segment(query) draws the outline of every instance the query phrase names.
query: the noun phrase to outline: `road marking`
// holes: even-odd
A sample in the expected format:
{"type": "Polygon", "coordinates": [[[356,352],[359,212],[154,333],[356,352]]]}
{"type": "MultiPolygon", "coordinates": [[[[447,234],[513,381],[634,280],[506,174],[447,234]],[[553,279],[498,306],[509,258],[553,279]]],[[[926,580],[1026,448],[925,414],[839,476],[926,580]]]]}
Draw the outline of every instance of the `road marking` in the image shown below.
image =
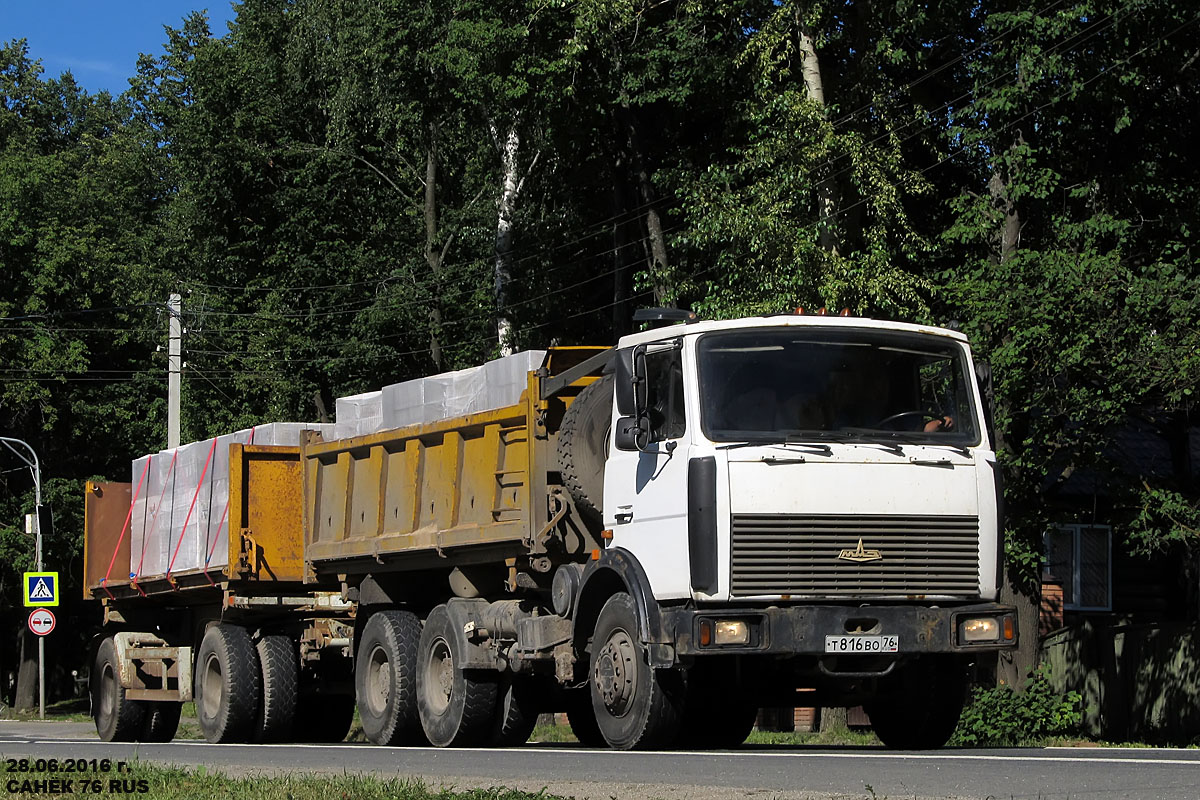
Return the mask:
{"type": "MultiPolygon", "coordinates": [[[[606,749],[518,747],[514,748],[491,748],[482,752],[545,753],[566,755],[651,756],[710,758],[713,754],[749,758],[912,760],[965,760],[980,761],[1173,765],[1200,767],[1200,759],[1119,757],[1106,756],[1002,755],[975,754],[951,751],[941,751],[926,753],[867,753],[859,751],[846,753],[725,751],[640,751],[628,753],[606,749]]],[[[359,749],[374,751],[393,751],[401,753],[463,753],[479,755],[480,748],[381,747],[360,743],[315,744],[311,743],[214,744],[193,739],[151,745],[141,744],[139,748],[154,747],[185,748],[192,747],[215,748],[232,748],[359,749]]],[[[0,739],[0,743],[30,745],[83,744],[120,746],[127,743],[106,743],[93,739],[0,739]]],[[[1137,750],[1138,753],[1152,750],[1163,752],[1162,748],[1137,750]]],[[[1076,748],[1045,748],[1060,751],[1076,748]]]]}

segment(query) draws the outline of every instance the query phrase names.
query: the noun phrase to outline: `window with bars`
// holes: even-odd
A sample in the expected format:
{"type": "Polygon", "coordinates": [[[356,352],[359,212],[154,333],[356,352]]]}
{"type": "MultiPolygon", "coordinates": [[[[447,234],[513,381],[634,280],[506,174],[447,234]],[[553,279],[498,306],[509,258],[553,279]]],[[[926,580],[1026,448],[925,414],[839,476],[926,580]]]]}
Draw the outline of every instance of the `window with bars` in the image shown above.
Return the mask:
{"type": "Polygon", "coordinates": [[[1062,524],[1045,533],[1046,572],[1063,584],[1063,608],[1071,610],[1112,610],[1112,526],[1083,524],[1062,524]]]}

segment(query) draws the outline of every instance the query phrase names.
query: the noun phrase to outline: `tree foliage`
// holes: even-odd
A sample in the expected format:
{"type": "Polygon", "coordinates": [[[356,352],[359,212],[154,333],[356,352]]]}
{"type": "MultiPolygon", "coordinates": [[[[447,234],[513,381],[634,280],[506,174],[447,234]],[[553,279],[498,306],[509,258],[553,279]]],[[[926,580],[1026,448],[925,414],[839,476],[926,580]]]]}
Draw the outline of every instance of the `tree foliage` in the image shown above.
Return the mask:
{"type": "MultiPolygon", "coordinates": [[[[515,346],[608,342],[629,331],[634,306],[674,302],[716,317],[822,307],[903,320],[961,323],[996,374],[998,443],[1007,479],[1013,576],[1028,584],[1038,568],[1041,532],[1083,492],[1100,493],[1128,548],[1196,553],[1200,528],[1191,441],[1200,364],[1200,272],[1192,245],[1200,202],[1200,161],[1187,136],[1200,104],[1195,10],[1181,0],[1005,0],[874,3],[815,0],[543,0],[356,3],[349,0],[243,0],[227,32],[214,32],[201,12],[165,29],[162,50],[141,56],[129,89],[118,97],[82,92],[70,76],[48,77],[22,40],[0,48],[0,392],[4,434],[31,442],[63,502],[55,558],[77,557],[82,478],[126,478],[130,457],[164,445],[166,296],[183,294],[185,334],[184,438],[198,438],[264,420],[317,418],[337,396],[485,359],[500,351],[498,323],[515,346]],[[1121,448],[1130,424],[1167,440],[1179,470],[1149,470],[1121,448]]],[[[3,472],[0,582],[9,585],[29,548],[16,521],[31,503],[26,472],[3,472]]]]}

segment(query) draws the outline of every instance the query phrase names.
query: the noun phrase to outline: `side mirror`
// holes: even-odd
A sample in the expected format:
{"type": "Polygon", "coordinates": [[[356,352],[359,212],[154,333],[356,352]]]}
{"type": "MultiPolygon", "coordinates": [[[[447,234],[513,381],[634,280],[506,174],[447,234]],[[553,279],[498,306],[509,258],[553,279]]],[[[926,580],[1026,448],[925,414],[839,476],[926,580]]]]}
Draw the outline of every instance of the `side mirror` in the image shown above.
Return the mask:
{"type": "Polygon", "coordinates": [[[625,451],[642,451],[650,444],[650,429],[649,420],[643,416],[640,421],[636,416],[620,416],[617,421],[614,433],[614,441],[617,449],[625,451]]]}
{"type": "Polygon", "coordinates": [[[613,359],[615,376],[615,396],[617,411],[620,416],[633,416],[635,412],[634,373],[634,365],[633,349],[627,349],[616,352],[613,359]]]}

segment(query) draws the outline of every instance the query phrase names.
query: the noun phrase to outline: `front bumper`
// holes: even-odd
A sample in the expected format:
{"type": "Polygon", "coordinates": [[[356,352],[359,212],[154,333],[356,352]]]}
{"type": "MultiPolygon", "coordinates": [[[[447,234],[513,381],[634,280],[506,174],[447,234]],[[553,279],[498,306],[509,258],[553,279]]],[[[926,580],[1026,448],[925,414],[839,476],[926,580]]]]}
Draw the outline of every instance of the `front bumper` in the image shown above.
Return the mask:
{"type": "Polygon", "coordinates": [[[826,636],[897,636],[895,655],[926,654],[964,654],[1014,649],[1017,645],[1016,608],[991,603],[955,607],[798,605],[783,607],[749,608],[724,607],[716,608],[662,609],[663,634],[674,651],[673,658],[713,655],[829,655],[826,646],[826,636]],[[749,635],[746,643],[718,644],[711,635],[702,635],[702,626],[707,622],[711,626],[724,622],[744,622],[749,635]],[[967,620],[996,620],[998,634],[995,640],[967,641],[963,628],[967,620]]]}

